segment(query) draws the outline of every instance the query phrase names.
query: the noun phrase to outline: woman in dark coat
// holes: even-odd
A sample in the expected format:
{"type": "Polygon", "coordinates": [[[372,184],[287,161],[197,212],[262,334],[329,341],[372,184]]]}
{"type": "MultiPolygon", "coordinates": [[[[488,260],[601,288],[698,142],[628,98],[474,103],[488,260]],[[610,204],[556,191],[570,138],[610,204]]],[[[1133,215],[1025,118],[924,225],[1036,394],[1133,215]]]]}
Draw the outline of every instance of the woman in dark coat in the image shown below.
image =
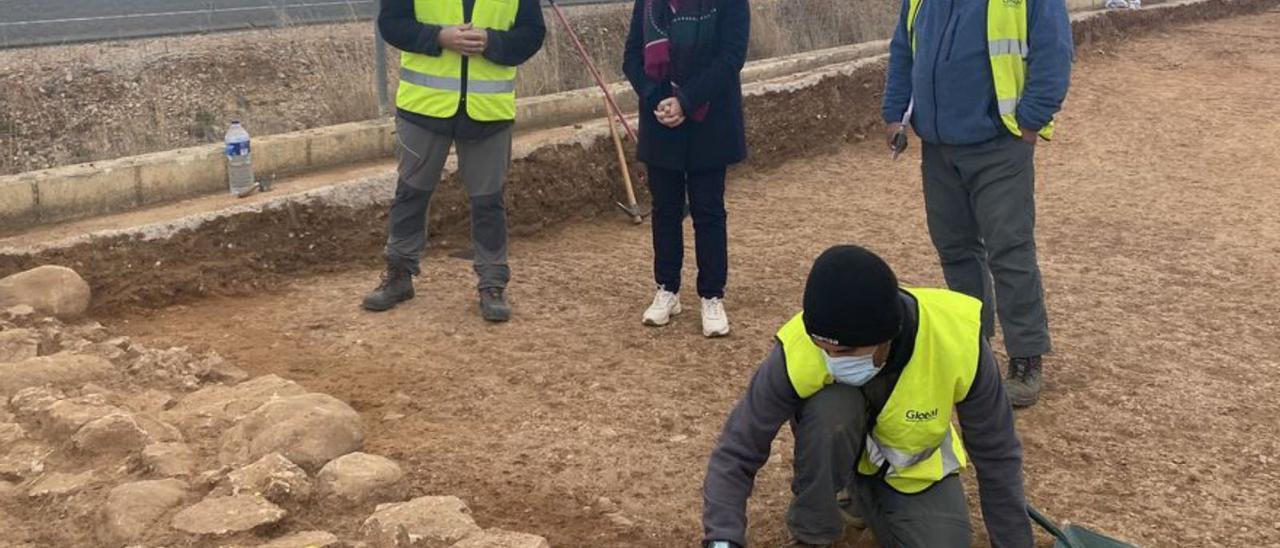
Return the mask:
{"type": "Polygon", "coordinates": [[[740,75],[748,47],[750,14],[748,0],[636,0],[624,57],[624,71],[639,99],[640,128],[638,158],[646,164],[653,205],[654,275],[659,290],[643,318],[645,325],[664,326],[681,310],[679,298],[683,257],[683,218],[686,199],[693,219],[698,273],[697,290],[702,303],[703,334],[712,338],[730,333],[723,302],[728,266],[726,219],[724,200],[726,167],[746,158],[740,75]]]}

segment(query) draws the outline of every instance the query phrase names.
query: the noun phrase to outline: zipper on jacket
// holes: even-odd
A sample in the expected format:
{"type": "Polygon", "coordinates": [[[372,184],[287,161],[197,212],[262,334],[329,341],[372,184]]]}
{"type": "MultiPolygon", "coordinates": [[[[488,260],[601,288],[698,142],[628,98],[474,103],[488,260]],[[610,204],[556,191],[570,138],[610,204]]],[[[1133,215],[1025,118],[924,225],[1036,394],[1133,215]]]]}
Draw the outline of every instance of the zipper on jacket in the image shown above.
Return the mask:
{"type": "Polygon", "coordinates": [[[939,110],[937,89],[938,85],[938,66],[942,51],[946,29],[951,25],[951,19],[954,9],[954,0],[949,0],[946,19],[947,23],[944,26],[944,35],[939,39],[939,43],[936,49],[933,64],[933,85],[931,90],[933,99],[933,109],[934,127],[935,135],[939,143],[942,143],[938,112],[939,110]]]}
{"type": "MultiPolygon", "coordinates": [[[[461,59],[460,78],[461,82],[460,87],[459,113],[466,114],[466,112],[469,72],[469,57],[465,55],[460,55],[461,59]]],[[[469,24],[472,18],[475,6],[474,0],[471,5],[469,10],[467,6],[467,0],[460,0],[463,2],[464,14],[464,24],[469,24]]]]}
{"type": "MultiPolygon", "coordinates": [[[[943,59],[949,62],[951,59],[956,39],[956,26],[957,28],[956,18],[952,17],[954,11],[949,11],[947,24],[944,28],[944,32],[943,37],[949,39],[945,41],[946,47],[946,52],[943,59]]],[[[954,0],[950,5],[951,9],[954,10],[954,0]]]]}

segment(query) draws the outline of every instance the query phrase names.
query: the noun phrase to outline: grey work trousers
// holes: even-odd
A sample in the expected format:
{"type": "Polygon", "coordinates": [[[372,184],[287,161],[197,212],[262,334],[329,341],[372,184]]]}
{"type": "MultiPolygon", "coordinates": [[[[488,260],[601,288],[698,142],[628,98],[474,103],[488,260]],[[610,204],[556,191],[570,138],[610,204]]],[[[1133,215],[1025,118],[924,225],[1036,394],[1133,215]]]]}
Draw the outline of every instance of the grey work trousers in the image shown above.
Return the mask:
{"type": "Polygon", "coordinates": [[[898,492],[879,478],[856,474],[856,466],[865,442],[868,419],[867,391],[888,390],[888,385],[877,378],[862,389],[833,383],[806,400],[791,424],[796,439],[792,503],[787,513],[787,524],[794,539],[813,544],[833,543],[842,537],[845,525],[837,498],[839,490],[847,488],[855,502],[858,514],[865,519],[881,546],[909,548],[960,548],[969,546],[972,535],[966,498],[958,475],[949,476],[923,492],[909,495],[898,492]]]}
{"type": "Polygon", "coordinates": [[[982,331],[987,338],[994,336],[994,316],[998,313],[1009,357],[1038,357],[1052,351],[1035,239],[1034,146],[1010,135],[975,145],[953,146],[923,143],[922,165],[927,222],[949,288],[983,300],[982,331]]]}
{"type": "Polygon", "coordinates": [[[389,263],[402,265],[416,275],[420,272],[419,264],[427,242],[428,211],[432,195],[441,179],[443,168],[451,146],[456,144],[460,176],[470,201],[472,238],[474,251],[474,268],[479,280],[478,289],[505,288],[510,278],[508,260],[508,236],[504,197],[505,178],[511,162],[512,134],[511,128],[479,141],[455,141],[452,137],[433,132],[397,117],[396,124],[398,144],[398,178],[395,196],[389,215],[389,233],[384,253],[389,263]]]}

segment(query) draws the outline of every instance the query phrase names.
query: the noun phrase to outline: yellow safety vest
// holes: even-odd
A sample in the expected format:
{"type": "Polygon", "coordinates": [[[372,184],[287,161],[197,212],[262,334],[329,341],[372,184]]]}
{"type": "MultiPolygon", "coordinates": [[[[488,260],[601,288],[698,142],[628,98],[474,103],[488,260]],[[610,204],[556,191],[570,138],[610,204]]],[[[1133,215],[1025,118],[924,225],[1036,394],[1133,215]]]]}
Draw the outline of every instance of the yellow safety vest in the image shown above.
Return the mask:
{"type": "MultiPolygon", "coordinates": [[[[988,0],[987,15],[987,30],[988,48],[999,114],[1006,128],[1015,135],[1021,137],[1022,133],[1016,118],[1016,108],[1025,85],[1026,59],[1029,50],[1027,20],[1027,0],[988,0]]],[[[906,25],[914,54],[916,46],[913,30],[916,17],[923,0],[911,0],[906,25]]],[[[1047,140],[1052,138],[1054,129],[1053,120],[1039,130],[1039,135],[1047,140]]]]}
{"type": "MultiPolygon", "coordinates": [[[[981,302],[965,295],[941,289],[906,289],[918,302],[919,318],[914,350],[868,437],[857,468],[860,475],[876,475],[887,465],[885,481],[898,491],[909,494],[920,492],[942,479],[967,467],[968,459],[959,430],[952,422],[954,405],[966,397],[976,374],[981,332],[981,302]]],[[[803,324],[803,314],[798,314],[781,328],[776,336],[783,346],[789,378],[799,397],[807,398],[834,382],[820,348],[813,343],[803,324]]]]}
{"type": "MultiPolygon", "coordinates": [[[[450,118],[456,114],[461,100],[463,56],[445,48],[438,57],[402,51],[399,87],[397,91],[397,106],[406,111],[437,118],[450,118]]],[[[516,68],[495,64],[480,56],[468,57],[466,112],[473,120],[488,122],[514,120],[516,111],[515,88],[516,68]]],[[[473,27],[502,31],[509,30],[514,23],[518,9],[518,0],[476,0],[471,20],[473,27]]],[[[414,0],[415,18],[422,23],[444,26],[462,25],[465,21],[462,0],[414,0]]]]}

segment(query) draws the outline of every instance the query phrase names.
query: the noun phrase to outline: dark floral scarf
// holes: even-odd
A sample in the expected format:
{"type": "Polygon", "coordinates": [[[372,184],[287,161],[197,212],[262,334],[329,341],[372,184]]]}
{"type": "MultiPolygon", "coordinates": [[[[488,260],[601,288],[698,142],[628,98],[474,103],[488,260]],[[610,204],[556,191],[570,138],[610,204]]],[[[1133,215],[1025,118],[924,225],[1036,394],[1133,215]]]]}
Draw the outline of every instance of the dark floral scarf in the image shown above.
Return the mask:
{"type": "MultiPolygon", "coordinates": [[[[649,77],[660,82],[670,82],[675,90],[692,77],[698,54],[714,46],[717,14],[714,0],[639,0],[645,2],[644,44],[644,69],[649,77]]],[[[689,118],[699,121],[705,120],[710,104],[696,106],[695,112],[688,114],[689,118]]]]}

